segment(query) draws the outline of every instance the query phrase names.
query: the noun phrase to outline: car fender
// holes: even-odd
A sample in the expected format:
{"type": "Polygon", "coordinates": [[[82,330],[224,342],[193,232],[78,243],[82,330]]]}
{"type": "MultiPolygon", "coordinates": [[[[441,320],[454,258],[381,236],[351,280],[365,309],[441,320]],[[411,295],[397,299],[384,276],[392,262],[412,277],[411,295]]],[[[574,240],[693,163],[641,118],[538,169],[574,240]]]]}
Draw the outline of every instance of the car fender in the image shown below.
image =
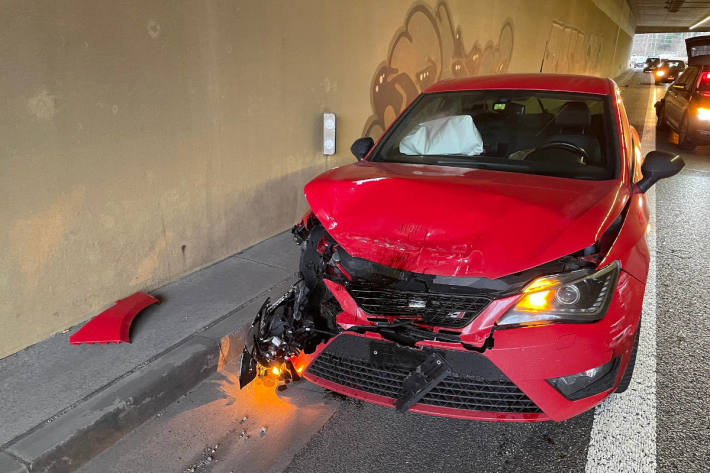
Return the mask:
{"type": "Polygon", "coordinates": [[[616,260],[620,261],[622,269],[641,282],[646,282],[650,258],[650,253],[646,237],[650,230],[649,223],[649,212],[646,195],[636,191],[631,197],[622,226],[600,265],[604,266],[616,260]]]}

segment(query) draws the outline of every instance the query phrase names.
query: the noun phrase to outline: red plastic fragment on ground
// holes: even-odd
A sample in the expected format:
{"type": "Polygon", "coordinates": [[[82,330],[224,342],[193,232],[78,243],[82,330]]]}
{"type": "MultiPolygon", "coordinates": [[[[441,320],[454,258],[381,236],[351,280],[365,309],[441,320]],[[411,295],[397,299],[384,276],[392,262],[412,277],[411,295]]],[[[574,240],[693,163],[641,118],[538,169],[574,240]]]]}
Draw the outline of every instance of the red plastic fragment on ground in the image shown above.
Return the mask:
{"type": "Polygon", "coordinates": [[[148,306],[160,302],[155,298],[142,292],[138,292],[126,298],[117,301],[115,305],[94,317],[69,338],[69,342],[74,345],[86,343],[90,344],[97,343],[130,343],[129,332],[131,324],[136,315],[148,306]]]}

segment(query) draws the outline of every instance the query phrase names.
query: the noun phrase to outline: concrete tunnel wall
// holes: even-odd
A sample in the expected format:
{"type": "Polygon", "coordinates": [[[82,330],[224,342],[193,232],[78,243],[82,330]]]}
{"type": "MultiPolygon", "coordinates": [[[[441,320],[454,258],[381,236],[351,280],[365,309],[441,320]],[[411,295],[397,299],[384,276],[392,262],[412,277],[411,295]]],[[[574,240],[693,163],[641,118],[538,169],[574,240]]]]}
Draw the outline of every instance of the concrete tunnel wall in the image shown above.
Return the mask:
{"type": "Polygon", "coordinates": [[[421,89],[441,78],[503,72],[550,71],[614,76],[626,68],[634,23],[626,0],[551,0],[531,1],[449,0],[445,2],[304,0],[298,1],[121,1],[67,0],[60,2],[13,0],[4,3],[0,24],[0,185],[3,191],[0,267],[0,358],[84,320],[133,291],[149,290],[226,257],[292,225],[307,209],[301,190],[306,181],[326,169],[354,161],[348,146],[364,133],[376,137],[421,89]],[[321,154],[321,114],[326,111],[338,114],[337,153],[328,159],[321,154]]]}

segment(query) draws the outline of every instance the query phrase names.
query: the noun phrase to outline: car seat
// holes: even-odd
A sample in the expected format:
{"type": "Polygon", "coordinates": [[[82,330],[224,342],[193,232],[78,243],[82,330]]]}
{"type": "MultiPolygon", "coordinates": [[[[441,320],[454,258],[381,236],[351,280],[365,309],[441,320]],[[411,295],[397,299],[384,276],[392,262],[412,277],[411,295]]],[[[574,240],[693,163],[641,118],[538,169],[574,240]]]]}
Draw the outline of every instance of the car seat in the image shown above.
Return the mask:
{"type": "Polygon", "coordinates": [[[516,150],[517,141],[520,137],[516,136],[522,132],[518,123],[524,114],[525,107],[521,104],[510,102],[505,104],[505,108],[500,110],[483,112],[475,115],[474,120],[482,136],[485,150],[488,156],[506,157],[512,150],[516,150]]]}
{"type": "Polygon", "coordinates": [[[596,136],[590,133],[591,126],[591,113],[585,102],[568,102],[563,105],[555,118],[555,125],[557,129],[557,133],[550,136],[545,140],[546,143],[557,142],[563,142],[573,144],[585,150],[589,157],[586,164],[593,165],[602,165],[601,151],[599,141],[596,136]]]}

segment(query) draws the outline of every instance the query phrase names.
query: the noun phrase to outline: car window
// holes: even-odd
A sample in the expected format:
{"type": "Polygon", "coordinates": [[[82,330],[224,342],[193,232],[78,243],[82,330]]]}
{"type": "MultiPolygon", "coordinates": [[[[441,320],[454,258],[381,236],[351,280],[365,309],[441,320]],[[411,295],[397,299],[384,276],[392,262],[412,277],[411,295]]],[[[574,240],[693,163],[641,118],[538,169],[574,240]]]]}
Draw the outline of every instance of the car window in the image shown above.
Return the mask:
{"type": "Polygon", "coordinates": [[[685,83],[686,82],[691,69],[687,69],[679,75],[679,77],[672,83],[671,87],[678,88],[683,88],[685,83]]]}
{"type": "Polygon", "coordinates": [[[668,67],[680,67],[682,66],[682,62],[678,61],[664,61],[663,66],[668,67]]]}
{"type": "Polygon", "coordinates": [[[699,68],[691,66],[685,70],[673,84],[672,86],[676,88],[690,89],[691,88],[699,68]]]}
{"type": "Polygon", "coordinates": [[[684,85],[684,88],[688,90],[692,89],[696,81],[699,70],[699,68],[698,67],[694,67],[689,70],[688,76],[687,74],[687,79],[684,85]]]}
{"type": "Polygon", "coordinates": [[[618,159],[615,126],[608,96],[542,91],[505,91],[487,90],[424,94],[408,109],[381,141],[371,155],[371,161],[409,163],[479,168],[584,179],[609,179],[615,176],[618,159]]]}

